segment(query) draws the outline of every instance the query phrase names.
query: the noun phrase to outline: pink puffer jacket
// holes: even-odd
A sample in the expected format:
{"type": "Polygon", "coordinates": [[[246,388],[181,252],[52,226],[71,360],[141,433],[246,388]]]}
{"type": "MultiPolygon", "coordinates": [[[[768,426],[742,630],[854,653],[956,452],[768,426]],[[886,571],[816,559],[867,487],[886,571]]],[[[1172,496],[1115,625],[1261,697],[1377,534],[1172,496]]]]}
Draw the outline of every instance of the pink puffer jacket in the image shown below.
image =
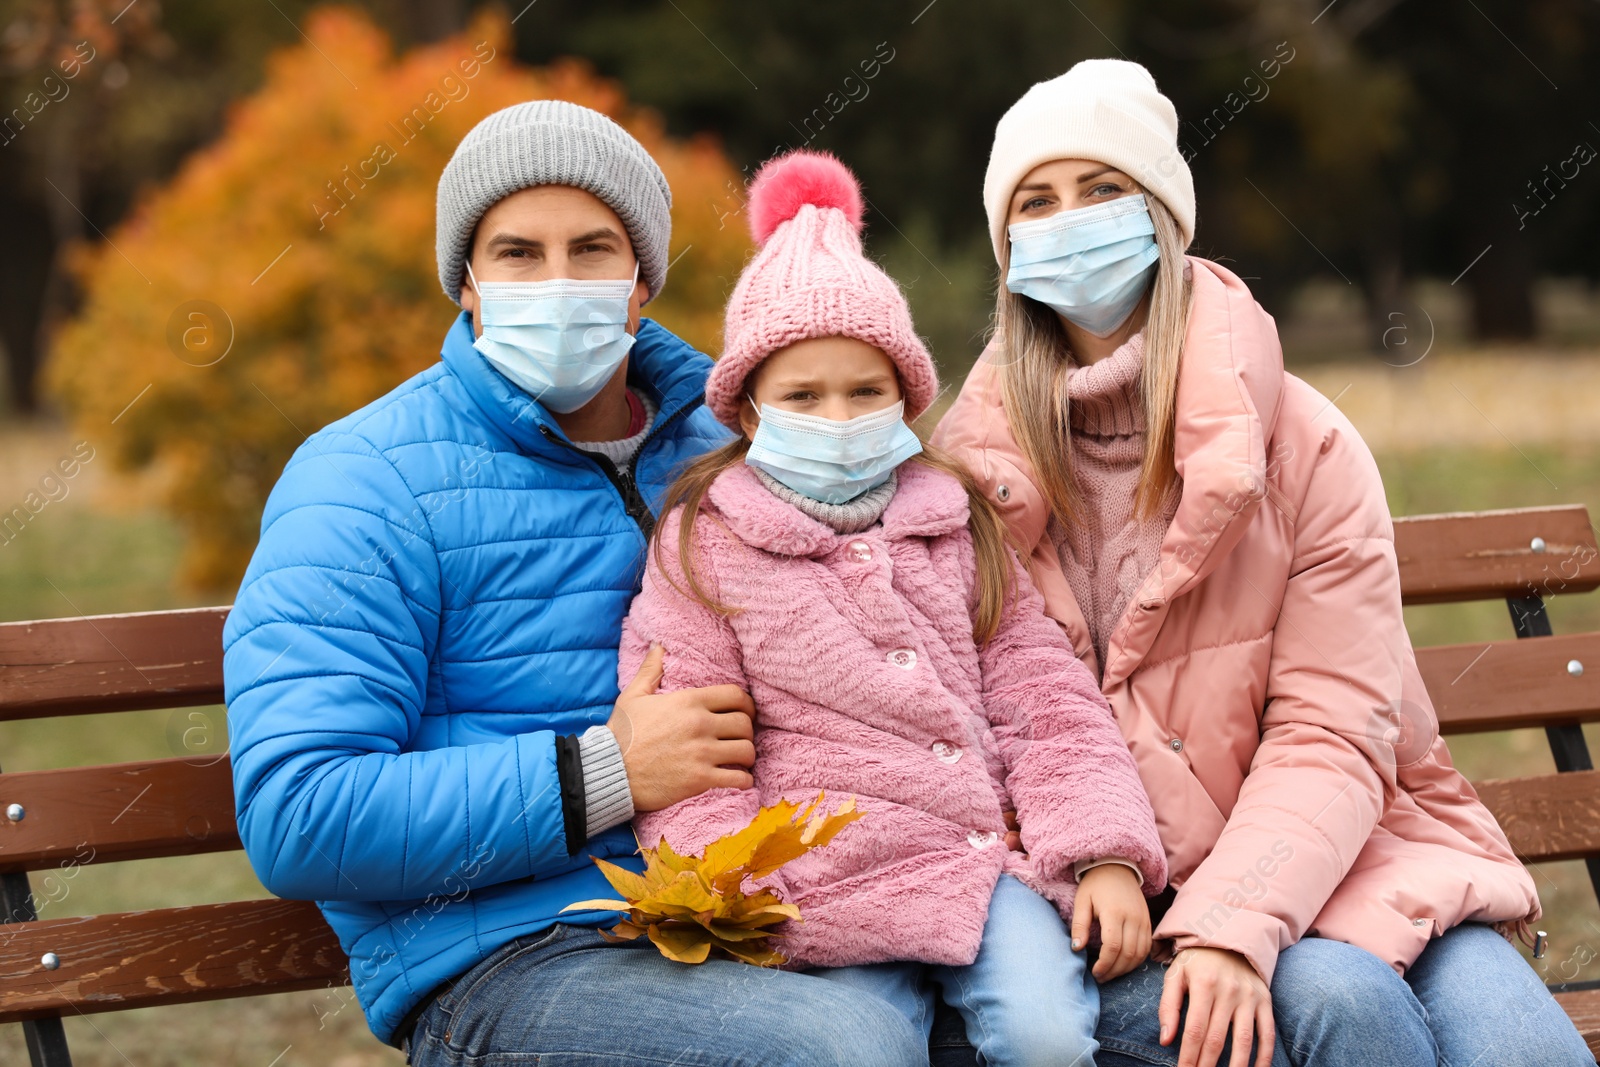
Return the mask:
{"type": "MultiPolygon", "coordinates": [[[[1183,947],[1206,945],[1239,951],[1270,981],[1279,951],[1310,933],[1364,947],[1403,972],[1431,939],[1460,922],[1534,920],[1540,912],[1534,884],[1470,785],[1452,766],[1404,627],[1392,526],[1377,468],[1360,437],[1336,406],[1284,370],[1275,325],[1238,278],[1217,264],[1190,257],[1194,293],[1177,396],[1176,457],[1184,491],[1159,559],[1110,637],[1102,684],[1149,791],[1178,893],[1155,935],[1183,947]]],[[[1047,507],[1007,423],[997,376],[986,358],[976,366],[933,439],[968,465],[1031,556],[1028,567],[1051,612],[1085,660],[1095,651],[1046,529],[1047,507]]]]}
{"type": "Polygon", "coordinates": [[[841,535],[768,492],[746,465],[729,468],[713,484],[696,530],[699,574],[721,602],[744,610],[722,617],[668,585],[659,563],[686,589],[675,555],[680,511],[666,518],[663,559],[653,559],[622,633],[620,676],[631,679],[652,641],[665,646],[664,690],[732,683],[748,689],[757,707],[755,789],[716,789],[636,821],[640,842],[697,854],[712,839],[747,825],[762,803],[855,797],[864,815],[826,846],[788,864],[773,878],[779,893],[802,909],[803,923],[787,923],[781,949],[794,965],[848,965],[899,959],[965,965],[976,955],[993,887],[1002,870],[1014,873],[1070,914],[1076,861],[1117,856],[1139,866],[1147,894],[1165,886],[1166,866],[1148,800],[1106,702],[1022,571],[997,636],[980,651],[971,635],[976,567],[965,490],[949,475],[912,461],[898,468],[899,485],[879,525],[859,534],[841,535]],[[1005,848],[1002,811],[1015,805],[1029,858],[1005,848]]]}

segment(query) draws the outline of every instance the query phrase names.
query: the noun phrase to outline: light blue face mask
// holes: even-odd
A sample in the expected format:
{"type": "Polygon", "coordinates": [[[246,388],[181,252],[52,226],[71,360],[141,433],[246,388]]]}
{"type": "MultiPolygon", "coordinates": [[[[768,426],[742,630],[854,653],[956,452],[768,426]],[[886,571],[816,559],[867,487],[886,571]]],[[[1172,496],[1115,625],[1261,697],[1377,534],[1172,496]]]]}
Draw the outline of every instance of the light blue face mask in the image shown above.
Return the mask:
{"type": "Polygon", "coordinates": [[[1010,265],[1006,281],[1009,290],[1041,302],[1095,336],[1107,337],[1126,321],[1143,296],[1159,256],[1144,195],[1138,194],[1093,206],[1061,212],[1044,219],[1013,224],[1007,228],[1011,244],[1010,265]]]}
{"type": "Polygon", "coordinates": [[[842,504],[882,484],[901,463],[922,451],[921,442],[903,420],[904,403],[900,403],[843,422],[761,405],[760,421],[745,460],[797,493],[824,503],[842,504]]]}
{"type": "Polygon", "coordinates": [[[637,281],[638,267],[632,280],[589,280],[559,279],[537,282],[477,282],[468,263],[467,272],[478,295],[477,319],[482,331],[473,346],[504,375],[552,411],[565,414],[577,410],[592,400],[616,371],[636,341],[627,331],[630,297],[637,281]]]}

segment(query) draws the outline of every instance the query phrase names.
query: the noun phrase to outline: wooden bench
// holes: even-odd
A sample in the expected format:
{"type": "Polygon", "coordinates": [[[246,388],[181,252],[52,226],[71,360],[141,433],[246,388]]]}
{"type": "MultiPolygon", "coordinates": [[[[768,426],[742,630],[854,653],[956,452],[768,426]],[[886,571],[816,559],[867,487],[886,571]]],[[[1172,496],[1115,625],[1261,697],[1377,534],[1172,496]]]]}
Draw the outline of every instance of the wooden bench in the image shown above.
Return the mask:
{"type": "MultiPolygon", "coordinates": [[[[37,919],[28,874],[76,865],[238,849],[229,766],[225,757],[165,759],[60,770],[0,772],[0,878],[5,912],[0,925],[0,1023],[19,1023],[34,1067],[66,1067],[70,1062],[61,1017],[347,984],[347,960],[313,904],[270,899],[82,917],[37,919]]],[[[1529,864],[1583,857],[1600,892],[1600,772],[1595,771],[1579,724],[1600,719],[1600,633],[1552,637],[1545,597],[1600,588],[1595,532],[1582,506],[1409,518],[1396,523],[1404,599],[1412,605],[1506,598],[1517,637],[1497,643],[1422,648],[1417,655],[1445,733],[1545,727],[1559,774],[1478,784],[1521,857],[1529,864]]],[[[0,720],[212,705],[222,701],[220,633],[228,609],[216,608],[0,624],[0,720]]],[[[1593,1049],[1600,1049],[1600,981],[1554,987],[1593,1049]]]]}

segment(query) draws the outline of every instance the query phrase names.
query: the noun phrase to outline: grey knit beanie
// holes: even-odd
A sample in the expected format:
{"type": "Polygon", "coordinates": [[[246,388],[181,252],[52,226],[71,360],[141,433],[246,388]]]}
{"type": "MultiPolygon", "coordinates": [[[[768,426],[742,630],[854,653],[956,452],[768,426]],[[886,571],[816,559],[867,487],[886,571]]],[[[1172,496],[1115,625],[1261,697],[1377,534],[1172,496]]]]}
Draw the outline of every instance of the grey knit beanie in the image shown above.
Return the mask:
{"type": "Polygon", "coordinates": [[[521,189],[552,184],[572,186],[591,192],[615,211],[626,229],[651,298],[658,294],[665,282],[671,225],[671,191],[661,169],[642,145],[615,121],[591,109],[562,100],[537,100],[507,107],[484,118],[463,138],[440,177],[437,194],[436,256],[439,276],[445,294],[458,303],[469,242],[479,220],[494,203],[521,189]]]}

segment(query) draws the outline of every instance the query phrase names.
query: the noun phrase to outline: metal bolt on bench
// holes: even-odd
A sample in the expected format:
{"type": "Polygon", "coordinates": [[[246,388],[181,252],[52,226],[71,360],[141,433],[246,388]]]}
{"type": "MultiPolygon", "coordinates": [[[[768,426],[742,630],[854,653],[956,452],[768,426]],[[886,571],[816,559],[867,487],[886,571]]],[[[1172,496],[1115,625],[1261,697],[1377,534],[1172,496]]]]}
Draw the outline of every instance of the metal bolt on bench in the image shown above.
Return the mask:
{"type": "MultiPolygon", "coordinates": [[[[61,1017],[160,1005],[347,985],[349,967],[332,932],[312,903],[266,899],[96,916],[38,918],[27,873],[83,864],[238,849],[229,762],[224,755],[53,770],[0,772],[0,797],[8,818],[0,824],[0,976],[0,1023],[21,1023],[32,1067],[71,1067],[61,1017]]],[[[1418,664],[1446,734],[1545,727],[1558,774],[1475,783],[1525,863],[1585,858],[1592,883],[1600,886],[1600,770],[1595,772],[1580,724],[1600,720],[1600,673],[1583,671],[1584,662],[1600,662],[1600,634],[1553,636],[1544,597],[1600,589],[1600,554],[1585,508],[1566,507],[1403,518],[1394,523],[1403,597],[1408,605],[1506,599],[1517,640],[1418,649],[1418,664]]],[[[0,624],[0,721],[219,704],[223,698],[220,634],[228,608],[203,609],[0,624]]],[[[1591,1046],[1600,1050],[1600,981],[1552,986],[1591,1046]]],[[[1546,938],[1539,933],[1534,954],[1542,959],[1546,938]]]]}

